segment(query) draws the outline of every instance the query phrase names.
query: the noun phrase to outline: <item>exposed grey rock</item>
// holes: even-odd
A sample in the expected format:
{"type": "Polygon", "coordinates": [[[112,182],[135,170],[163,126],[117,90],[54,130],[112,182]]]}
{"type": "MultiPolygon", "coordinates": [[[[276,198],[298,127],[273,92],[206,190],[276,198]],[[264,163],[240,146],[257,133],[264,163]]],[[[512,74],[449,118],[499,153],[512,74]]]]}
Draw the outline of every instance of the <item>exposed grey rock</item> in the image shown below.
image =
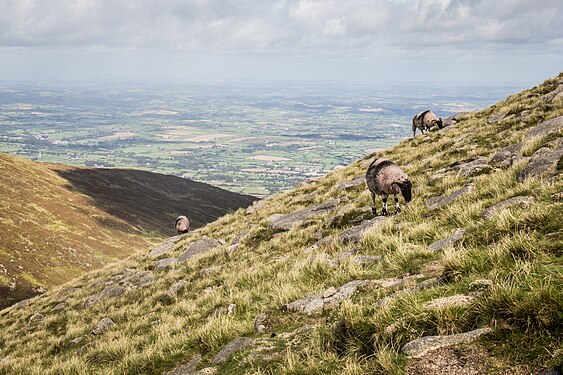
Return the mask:
{"type": "Polygon", "coordinates": [[[211,360],[211,364],[217,365],[225,362],[229,360],[233,354],[241,349],[250,345],[253,343],[253,340],[246,338],[236,338],[220,350],[211,360]]]}
{"type": "Polygon", "coordinates": [[[374,256],[364,255],[362,256],[357,256],[354,258],[352,258],[354,262],[358,264],[363,265],[378,263],[383,258],[380,256],[374,256]]]}
{"type": "Polygon", "coordinates": [[[100,335],[106,331],[115,324],[112,319],[106,317],[100,320],[97,325],[92,331],[92,334],[96,335],[100,335]]]}
{"type": "Polygon", "coordinates": [[[467,177],[482,174],[491,170],[491,166],[487,164],[487,158],[481,157],[472,161],[458,165],[456,168],[461,176],[467,177]]]}
{"type": "Polygon", "coordinates": [[[124,268],[122,272],[123,277],[126,278],[130,276],[139,272],[139,270],[135,268],[124,268]]]}
{"type": "Polygon", "coordinates": [[[43,314],[39,313],[34,313],[36,314],[31,315],[29,319],[30,324],[31,323],[34,322],[38,322],[44,320],[45,316],[43,314]]]}
{"type": "Polygon", "coordinates": [[[327,213],[335,209],[340,202],[340,199],[332,199],[320,204],[301,210],[275,217],[271,216],[268,224],[270,228],[285,231],[291,229],[292,226],[302,224],[309,218],[327,213]]]}
{"type": "Polygon", "coordinates": [[[28,305],[31,300],[31,298],[27,299],[25,299],[20,301],[12,306],[10,309],[10,311],[13,311],[21,308],[28,305]]]}
{"type": "Polygon", "coordinates": [[[454,125],[458,122],[466,115],[472,113],[470,112],[459,112],[455,114],[455,115],[447,117],[443,122],[444,127],[446,127],[454,125]]]}
{"type": "Polygon", "coordinates": [[[356,176],[355,178],[350,181],[343,181],[336,187],[340,190],[351,190],[357,187],[365,184],[365,178],[362,176],[356,176]]]}
{"type": "Polygon", "coordinates": [[[554,90],[542,96],[542,100],[547,103],[551,103],[555,101],[563,99],[563,84],[560,83],[554,90]]]}
{"type": "Polygon", "coordinates": [[[499,149],[491,159],[490,162],[494,164],[506,163],[508,161],[514,156],[517,156],[521,152],[522,148],[522,143],[515,144],[499,149]]]}
{"type": "Polygon", "coordinates": [[[180,280],[175,283],[171,285],[166,293],[167,296],[172,299],[176,298],[177,294],[186,286],[187,282],[186,280],[180,280]]]}
{"type": "Polygon", "coordinates": [[[472,296],[457,294],[459,295],[456,295],[435,299],[426,304],[424,308],[431,309],[441,309],[451,307],[459,307],[468,305],[472,303],[476,298],[472,296]]]}
{"type": "Polygon", "coordinates": [[[202,269],[199,271],[200,276],[204,277],[208,275],[212,274],[219,271],[224,268],[224,265],[221,265],[212,267],[208,268],[202,269]]]}
{"type": "Polygon", "coordinates": [[[77,344],[81,343],[84,339],[84,337],[82,336],[78,337],[77,337],[71,340],[68,341],[73,344],[77,344]]]}
{"type": "Polygon", "coordinates": [[[132,274],[120,281],[120,284],[136,288],[139,287],[144,287],[148,286],[152,284],[156,281],[154,274],[150,271],[143,271],[136,273],[132,274]]]}
{"type": "Polygon", "coordinates": [[[207,236],[203,236],[188,246],[188,248],[182,253],[178,259],[178,262],[183,262],[187,260],[196,255],[201,254],[208,251],[213,249],[221,245],[220,242],[207,236]]]}
{"type": "Polygon", "coordinates": [[[403,353],[412,358],[418,358],[430,351],[444,347],[472,342],[478,339],[479,337],[492,331],[493,330],[489,327],[478,329],[469,332],[445,336],[427,336],[412,341],[406,344],[402,349],[403,353]]]}
{"type": "Polygon", "coordinates": [[[51,311],[57,311],[64,310],[66,307],[66,303],[64,302],[60,302],[62,303],[59,303],[52,308],[51,311]]]}
{"type": "Polygon", "coordinates": [[[236,235],[231,241],[230,245],[236,245],[241,243],[244,239],[250,235],[250,230],[244,230],[236,235]]]}
{"type": "Polygon", "coordinates": [[[379,216],[369,220],[368,220],[343,232],[339,236],[339,240],[345,244],[354,242],[358,242],[362,239],[364,232],[371,228],[375,225],[382,223],[386,218],[379,216]]]}
{"type": "Polygon", "coordinates": [[[331,218],[325,223],[325,227],[329,228],[332,227],[342,227],[348,225],[358,225],[362,223],[367,220],[371,219],[373,215],[371,207],[367,206],[356,208],[351,205],[347,205],[343,207],[343,209],[339,210],[339,214],[331,218]]]}
{"type": "Polygon", "coordinates": [[[485,279],[478,279],[469,284],[468,289],[472,292],[476,292],[480,293],[489,291],[493,286],[493,282],[491,280],[485,279]]]}
{"type": "Polygon", "coordinates": [[[543,137],[552,134],[560,132],[563,130],[563,115],[555,118],[545,121],[539,124],[528,130],[524,137],[524,140],[527,140],[538,137],[543,137]]]}
{"type": "Polygon", "coordinates": [[[297,312],[309,315],[316,315],[320,314],[325,310],[331,309],[339,305],[343,300],[351,298],[358,290],[367,286],[370,284],[370,280],[355,280],[345,284],[338,288],[331,287],[322,294],[308,297],[290,303],[284,306],[284,310],[297,312]]]}
{"type": "Polygon", "coordinates": [[[497,122],[505,118],[508,114],[509,113],[501,113],[499,114],[493,115],[488,118],[487,122],[490,124],[497,122]]]}
{"type": "Polygon", "coordinates": [[[158,260],[155,264],[155,271],[161,271],[166,270],[172,268],[174,268],[179,259],[176,258],[163,258],[165,259],[158,260]]]}
{"type": "Polygon", "coordinates": [[[436,276],[411,287],[399,290],[391,294],[390,295],[375,302],[373,306],[378,307],[390,302],[399,297],[406,294],[410,293],[414,293],[418,291],[432,287],[439,284],[439,280],[436,276]]]}
{"type": "Polygon", "coordinates": [[[437,251],[442,249],[445,247],[450,246],[452,245],[463,237],[465,233],[465,228],[457,228],[451,236],[437,241],[433,243],[429,246],[429,250],[432,251],[437,251]]]}
{"type": "Polygon", "coordinates": [[[217,367],[207,367],[202,369],[195,374],[199,375],[212,375],[217,373],[217,367]]]}
{"type": "Polygon", "coordinates": [[[254,327],[255,332],[259,333],[263,333],[272,329],[273,325],[271,317],[266,313],[264,312],[260,314],[255,318],[254,327]]]}
{"type": "Polygon", "coordinates": [[[176,246],[174,242],[168,241],[154,248],[149,252],[148,256],[153,259],[169,253],[173,251],[175,247],[176,246]]]}
{"type": "Polygon", "coordinates": [[[119,286],[109,286],[104,289],[99,293],[95,295],[88,297],[85,303],[85,307],[90,307],[108,299],[115,298],[122,296],[127,291],[123,286],[119,286]]]}
{"type": "Polygon", "coordinates": [[[80,288],[74,287],[68,287],[70,288],[65,288],[60,291],[59,291],[57,295],[60,297],[63,297],[67,295],[72,294],[80,290],[80,288]]]}
{"type": "Polygon", "coordinates": [[[559,160],[563,157],[563,144],[561,144],[553,150],[544,147],[535,152],[528,164],[520,172],[517,179],[521,182],[529,178],[538,177],[545,177],[556,173],[559,160]]]}
{"type": "Polygon", "coordinates": [[[313,251],[319,248],[329,244],[333,241],[332,240],[330,237],[326,237],[321,239],[312,245],[303,250],[304,253],[308,253],[313,251]]]}
{"type": "Polygon", "coordinates": [[[172,370],[165,373],[165,375],[194,375],[196,372],[197,365],[201,362],[202,358],[201,354],[197,354],[192,357],[185,363],[178,366],[172,370]]]}
{"type": "Polygon", "coordinates": [[[528,206],[535,202],[535,197],[531,196],[516,196],[518,197],[513,197],[501,202],[494,205],[484,210],[480,215],[481,217],[490,218],[494,216],[498,212],[502,210],[513,206],[518,205],[528,206]]]}
{"type": "Polygon", "coordinates": [[[534,375],[562,375],[562,372],[559,370],[555,369],[551,368],[553,369],[547,369],[537,373],[534,375]]]}
{"type": "Polygon", "coordinates": [[[429,198],[426,202],[428,209],[433,210],[440,208],[444,206],[452,203],[473,191],[475,185],[469,184],[464,187],[451,193],[452,194],[433,197],[429,198]]]}

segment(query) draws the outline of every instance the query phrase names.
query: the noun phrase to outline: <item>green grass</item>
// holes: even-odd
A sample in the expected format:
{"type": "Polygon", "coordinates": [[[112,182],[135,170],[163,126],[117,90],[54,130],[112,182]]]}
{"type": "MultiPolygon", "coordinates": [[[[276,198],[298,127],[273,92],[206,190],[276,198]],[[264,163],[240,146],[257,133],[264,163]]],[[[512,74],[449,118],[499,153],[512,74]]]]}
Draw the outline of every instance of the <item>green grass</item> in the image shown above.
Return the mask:
{"type": "MultiPolygon", "coordinates": [[[[263,207],[248,215],[241,209],[209,224],[181,240],[171,256],[178,256],[188,245],[202,235],[224,240],[227,244],[195,257],[171,270],[157,273],[157,282],[86,310],[84,300],[104,287],[125,268],[152,269],[154,261],[140,254],[83,276],[32,301],[27,307],[6,313],[0,319],[0,357],[0,374],[143,374],[162,373],[199,352],[204,357],[199,369],[210,365],[208,361],[232,339],[242,336],[255,339],[256,343],[217,368],[219,373],[230,374],[332,374],[405,374],[410,360],[399,351],[406,343],[421,336],[458,333],[486,326],[496,329],[477,343],[486,353],[491,373],[561,366],[563,359],[563,315],[562,206],[557,195],[563,187],[560,179],[532,179],[521,183],[516,180],[522,164],[495,170],[473,177],[460,177],[454,170],[430,181],[437,170],[469,157],[491,157],[497,149],[521,141],[525,131],[543,120],[563,115],[563,103],[544,104],[541,97],[561,76],[467,117],[454,128],[430,134],[429,141],[420,136],[377,154],[400,163],[413,181],[414,199],[399,215],[390,217],[383,224],[367,231],[359,245],[359,255],[382,255],[382,262],[364,267],[346,259],[334,267],[321,260],[349,250],[351,246],[334,243],[309,251],[303,251],[322,237],[335,237],[350,226],[355,214],[370,203],[369,193],[364,186],[344,192],[335,187],[341,182],[363,174],[375,154],[336,171],[319,180],[267,198],[263,207]],[[373,303],[395,291],[377,287],[364,291],[317,317],[285,312],[282,305],[356,279],[386,279],[425,274],[408,282],[411,286],[436,274],[442,283],[413,293],[405,293],[376,308],[373,303]],[[269,215],[290,212],[333,198],[346,196],[352,209],[345,214],[325,214],[283,233],[268,228],[269,215]],[[429,310],[425,305],[434,299],[473,292],[471,282],[485,278],[493,284],[467,305],[429,310]],[[472,192],[452,204],[431,212],[426,208],[427,198],[459,189],[470,182],[476,186],[472,192]],[[483,210],[506,199],[531,194],[537,201],[528,208],[515,206],[499,212],[487,220],[479,215],[483,210]],[[458,227],[466,228],[466,236],[451,247],[430,253],[428,245],[451,234],[458,227]],[[255,317],[266,310],[275,322],[273,332],[258,335],[252,330],[255,317]],[[99,337],[89,334],[102,317],[110,317],[117,324],[99,337]],[[184,278],[189,284],[175,299],[162,298],[171,284],[184,278]],[[247,229],[249,233],[237,249],[229,247],[230,240],[247,229]],[[495,124],[485,124],[490,115],[507,112],[511,115],[495,124]],[[47,316],[32,329],[28,320],[37,311],[47,316]],[[233,303],[238,305],[234,314],[213,313],[233,303]],[[61,297],[59,290],[72,285],[80,289],[61,297]],[[67,308],[54,313],[51,308],[66,299],[67,308]],[[202,275],[200,269],[223,265],[218,271],[202,275]],[[76,346],[69,341],[81,335],[85,340],[76,346]],[[303,202],[303,195],[314,193],[313,202],[303,202]],[[530,111],[526,120],[519,120],[519,112],[530,111]],[[452,141],[463,134],[470,134],[458,143],[452,141]]],[[[553,136],[527,144],[522,153],[532,153],[557,137],[553,136]]]]}

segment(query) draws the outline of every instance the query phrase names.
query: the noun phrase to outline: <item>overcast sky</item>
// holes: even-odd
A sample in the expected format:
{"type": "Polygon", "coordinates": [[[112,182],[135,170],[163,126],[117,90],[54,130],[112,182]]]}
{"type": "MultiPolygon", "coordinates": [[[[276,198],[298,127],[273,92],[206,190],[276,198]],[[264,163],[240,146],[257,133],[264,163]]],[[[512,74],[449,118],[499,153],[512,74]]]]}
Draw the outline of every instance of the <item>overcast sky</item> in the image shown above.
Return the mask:
{"type": "Polygon", "coordinates": [[[0,80],[85,80],[100,79],[145,81],[164,80],[184,81],[277,80],[317,80],[371,82],[477,82],[504,83],[539,82],[563,70],[563,0],[219,0],[0,0],[0,80]]]}

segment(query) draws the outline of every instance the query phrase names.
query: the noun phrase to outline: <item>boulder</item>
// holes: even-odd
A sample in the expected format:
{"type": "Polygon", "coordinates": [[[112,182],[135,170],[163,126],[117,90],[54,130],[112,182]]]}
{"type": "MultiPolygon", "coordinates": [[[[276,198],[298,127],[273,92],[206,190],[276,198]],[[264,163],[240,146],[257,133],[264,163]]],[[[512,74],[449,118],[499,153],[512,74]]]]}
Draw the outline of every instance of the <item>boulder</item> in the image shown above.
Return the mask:
{"type": "Polygon", "coordinates": [[[197,354],[192,356],[188,361],[165,373],[165,375],[194,375],[196,372],[197,365],[201,362],[202,358],[201,354],[197,354]]]}
{"type": "Polygon", "coordinates": [[[39,322],[43,320],[44,320],[45,316],[43,314],[39,313],[34,313],[36,314],[31,315],[29,319],[29,321],[30,323],[39,322]]]}
{"type": "Polygon", "coordinates": [[[466,177],[474,176],[485,173],[491,170],[491,166],[487,164],[487,158],[481,157],[472,161],[465,163],[459,165],[454,168],[458,170],[460,175],[466,177]]]}
{"type": "Polygon", "coordinates": [[[126,293],[126,288],[122,286],[109,286],[104,289],[99,293],[95,295],[88,297],[85,303],[85,307],[91,307],[97,304],[106,300],[120,297],[126,293]]]}
{"type": "Polygon", "coordinates": [[[490,162],[494,164],[508,163],[511,158],[519,155],[522,149],[522,143],[510,145],[501,149],[497,151],[491,159],[490,162]]]}
{"type": "Polygon", "coordinates": [[[290,213],[277,216],[270,216],[268,226],[275,230],[286,231],[295,225],[299,225],[303,223],[311,217],[318,216],[329,212],[335,209],[340,202],[340,199],[332,199],[323,203],[301,210],[290,213]]]}
{"type": "Polygon", "coordinates": [[[385,217],[379,216],[369,220],[365,221],[359,225],[353,227],[341,233],[338,238],[342,243],[346,244],[348,243],[359,242],[362,238],[364,234],[367,230],[371,228],[375,225],[382,223],[385,219],[385,217]]]}
{"type": "Polygon", "coordinates": [[[352,190],[357,187],[360,186],[365,185],[365,177],[361,176],[356,176],[355,178],[350,181],[344,181],[337,185],[337,189],[342,190],[352,190]]]}
{"type": "Polygon", "coordinates": [[[469,184],[464,187],[449,194],[436,197],[429,198],[426,202],[428,209],[433,210],[437,209],[454,202],[473,191],[475,185],[469,184]]]}
{"type": "Polygon", "coordinates": [[[253,340],[246,338],[240,337],[242,338],[237,338],[233,340],[220,350],[211,360],[211,364],[217,365],[225,362],[229,360],[234,353],[245,347],[249,346],[253,344],[253,340]]]}
{"type": "Polygon", "coordinates": [[[465,228],[457,228],[452,235],[446,238],[437,241],[433,243],[429,246],[429,250],[433,252],[436,251],[440,250],[448,246],[452,245],[463,237],[465,233],[465,228]]]}
{"type": "Polygon", "coordinates": [[[507,112],[503,113],[502,113],[490,116],[487,121],[490,124],[497,122],[505,118],[508,114],[507,112]]]}
{"type": "Polygon", "coordinates": [[[403,346],[402,351],[403,353],[412,358],[418,358],[430,351],[438,349],[443,347],[468,343],[472,342],[478,339],[479,337],[492,331],[493,330],[489,327],[478,329],[469,332],[444,336],[427,336],[412,341],[403,346]]]}
{"type": "Polygon", "coordinates": [[[166,270],[172,268],[174,268],[179,259],[176,258],[163,258],[165,259],[158,260],[155,264],[155,271],[161,271],[166,270]]]}
{"type": "Polygon", "coordinates": [[[351,298],[359,289],[364,288],[370,284],[370,280],[353,280],[337,288],[331,287],[321,294],[308,297],[284,305],[283,309],[287,311],[299,312],[308,315],[319,315],[325,310],[331,309],[339,305],[344,300],[351,298]]]}
{"type": "Polygon", "coordinates": [[[535,197],[531,196],[516,196],[518,197],[513,197],[501,202],[494,205],[484,210],[479,216],[486,218],[490,218],[494,216],[498,212],[504,209],[517,205],[522,205],[526,207],[530,205],[536,201],[535,197]]]}
{"type": "Polygon", "coordinates": [[[148,256],[153,259],[169,253],[173,251],[175,248],[175,243],[171,241],[168,241],[154,248],[149,252],[148,256]]]}
{"type": "Polygon", "coordinates": [[[106,317],[100,320],[97,325],[92,331],[92,334],[96,335],[100,335],[106,331],[115,324],[111,319],[106,317]]]}
{"type": "Polygon", "coordinates": [[[555,101],[563,99],[563,84],[560,83],[554,90],[542,96],[542,100],[547,103],[551,103],[555,101]]]}
{"type": "Polygon", "coordinates": [[[381,256],[375,256],[364,255],[360,256],[357,256],[353,258],[352,259],[353,262],[361,265],[365,265],[374,264],[380,262],[382,258],[381,256]]]}
{"type": "Polygon", "coordinates": [[[528,130],[524,137],[524,140],[527,140],[538,137],[543,137],[552,134],[560,132],[563,130],[563,115],[555,118],[545,121],[539,124],[528,130]]]}
{"type": "Polygon", "coordinates": [[[529,162],[520,172],[517,179],[521,182],[529,178],[540,177],[546,177],[556,173],[557,171],[557,166],[560,160],[563,156],[563,144],[561,144],[554,149],[550,149],[545,147],[540,149],[534,153],[529,162]]]}
{"type": "Polygon", "coordinates": [[[196,255],[201,254],[208,251],[213,249],[221,245],[220,242],[207,236],[203,236],[188,246],[188,248],[182,253],[178,259],[178,262],[182,262],[186,261],[196,255]]]}
{"type": "MultiPolygon", "coordinates": [[[[437,277],[433,277],[411,287],[399,290],[377,301],[373,305],[374,307],[378,307],[388,303],[399,297],[409,293],[414,293],[418,291],[432,287],[441,283],[437,277]]],[[[399,282],[399,286],[405,283],[404,282],[399,282]]]]}
{"type": "Polygon", "coordinates": [[[148,286],[152,284],[156,281],[154,274],[150,271],[140,271],[142,272],[135,273],[121,280],[120,284],[131,287],[135,288],[148,286]]]}
{"type": "Polygon", "coordinates": [[[253,205],[248,207],[245,212],[248,214],[254,213],[256,211],[264,207],[268,204],[268,201],[266,200],[257,200],[259,201],[255,201],[253,205]]]}

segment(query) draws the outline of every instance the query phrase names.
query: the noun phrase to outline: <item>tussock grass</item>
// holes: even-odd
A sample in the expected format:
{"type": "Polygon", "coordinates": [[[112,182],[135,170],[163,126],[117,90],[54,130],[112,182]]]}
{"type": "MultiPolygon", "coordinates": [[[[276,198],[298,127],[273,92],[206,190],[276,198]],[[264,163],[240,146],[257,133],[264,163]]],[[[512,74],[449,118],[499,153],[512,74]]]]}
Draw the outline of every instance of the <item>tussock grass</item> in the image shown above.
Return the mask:
{"type": "MultiPolygon", "coordinates": [[[[562,189],[561,180],[532,179],[521,183],[516,179],[524,164],[490,170],[476,177],[463,177],[454,169],[436,176],[437,171],[464,160],[480,157],[490,158],[497,149],[521,141],[525,131],[541,121],[563,115],[563,103],[545,103],[540,97],[555,87],[559,78],[512,96],[490,108],[468,115],[455,127],[403,142],[395,147],[364,158],[321,179],[265,199],[265,205],[249,215],[242,208],[184,237],[169,256],[177,256],[202,235],[224,240],[226,244],[166,271],[156,272],[157,282],[86,309],[84,299],[103,290],[125,268],[152,270],[155,262],[141,253],[85,275],[51,291],[22,308],[0,314],[0,364],[0,374],[159,374],[198,353],[203,356],[202,368],[225,344],[242,335],[257,340],[218,369],[221,374],[361,374],[365,373],[404,374],[408,360],[400,351],[405,343],[425,335],[454,334],[485,326],[497,328],[494,333],[479,341],[499,370],[510,370],[510,366],[524,364],[537,369],[562,363],[563,333],[562,203],[557,195],[562,189]],[[361,207],[372,204],[365,185],[342,192],[337,184],[363,175],[374,157],[388,157],[404,167],[414,184],[413,202],[402,206],[403,212],[366,231],[358,245],[345,245],[336,240],[361,207]],[[428,272],[405,283],[409,287],[437,274],[442,283],[423,290],[398,295],[385,304],[375,307],[373,303],[395,291],[375,287],[361,292],[317,317],[285,312],[281,306],[298,299],[319,294],[353,280],[401,278],[428,272]],[[324,214],[282,233],[268,228],[268,216],[295,211],[330,199],[346,197],[352,210],[327,226],[335,213],[324,214]],[[477,294],[473,304],[429,310],[425,305],[434,299],[473,292],[471,282],[481,279],[491,280],[492,287],[477,294]],[[508,198],[531,194],[537,201],[528,208],[514,206],[498,212],[490,218],[480,217],[481,211],[508,198]],[[476,188],[456,202],[429,212],[426,199],[457,190],[471,182],[476,188]],[[357,246],[358,255],[382,255],[380,263],[361,266],[348,257],[335,264],[326,262],[357,246]],[[466,228],[465,236],[453,245],[432,253],[428,250],[429,244],[449,236],[459,227],[466,228]],[[254,318],[262,312],[269,312],[275,327],[265,334],[253,333],[254,318]],[[102,317],[110,317],[116,324],[101,336],[90,333],[102,317]],[[177,280],[187,280],[186,288],[173,299],[162,297],[177,280]],[[237,249],[228,248],[234,236],[249,231],[237,249]],[[333,241],[310,251],[303,251],[323,237],[333,241]],[[507,112],[505,119],[488,125],[489,116],[507,112]],[[29,321],[34,312],[46,315],[43,320],[33,323],[29,321]],[[202,274],[200,269],[223,266],[214,272],[202,274]],[[225,308],[236,303],[235,313],[228,315],[225,308]],[[61,311],[51,310],[62,301],[67,305],[61,311]],[[69,287],[79,288],[64,295],[59,293],[69,287]],[[78,345],[70,342],[77,337],[84,337],[78,345]],[[313,192],[312,202],[302,198],[313,192]],[[437,271],[431,274],[427,271],[429,264],[437,271]]],[[[522,155],[528,155],[553,140],[555,135],[526,142],[522,155]]]]}

